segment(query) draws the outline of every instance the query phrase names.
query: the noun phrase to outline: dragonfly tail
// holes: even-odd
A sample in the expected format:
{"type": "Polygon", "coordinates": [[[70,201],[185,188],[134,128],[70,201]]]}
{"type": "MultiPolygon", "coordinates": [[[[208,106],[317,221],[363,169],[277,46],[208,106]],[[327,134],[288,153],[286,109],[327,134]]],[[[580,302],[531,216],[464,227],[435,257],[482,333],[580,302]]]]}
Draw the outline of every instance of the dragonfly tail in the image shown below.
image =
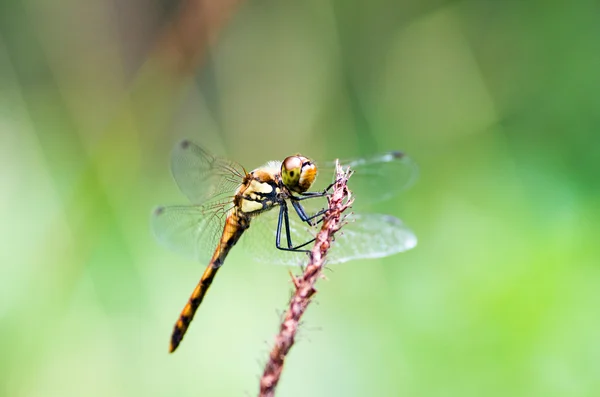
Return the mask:
{"type": "Polygon", "coordinates": [[[201,303],[213,280],[218,270],[222,265],[231,248],[235,245],[244,231],[249,225],[249,217],[242,213],[234,212],[227,217],[222,237],[210,262],[180,315],[178,320],[175,325],[172,333],[169,351],[174,352],[180,343],[192,320],[196,311],[201,303]]]}
{"type": "Polygon", "coordinates": [[[174,352],[180,344],[187,329],[213,280],[220,266],[216,266],[211,262],[204,272],[201,279],[191,295],[187,303],[174,326],[171,338],[169,349],[170,353],[174,352]]]}

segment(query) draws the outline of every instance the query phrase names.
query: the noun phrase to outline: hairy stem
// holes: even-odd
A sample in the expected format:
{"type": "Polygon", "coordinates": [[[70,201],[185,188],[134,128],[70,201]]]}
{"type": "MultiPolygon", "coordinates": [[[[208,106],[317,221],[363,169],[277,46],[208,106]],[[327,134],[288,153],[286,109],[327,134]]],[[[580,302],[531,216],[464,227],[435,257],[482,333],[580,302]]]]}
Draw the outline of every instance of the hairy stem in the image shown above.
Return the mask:
{"type": "Polygon", "coordinates": [[[295,289],[282,323],[260,381],[260,397],[273,397],[281,375],[285,359],[294,343],[300,320],[316,292],[315,283],[320,276],[326,260],[326,256],[331,244],[333,236],[343,225],[344,218],[342,214],[352,203],[351,194],[347,188],[347,181],[351,174],[350,169],[344,170],[337,163],[336,179],[332,194],[328,197],[329,207],[324,216],[322,226],[316,237],[315,244],[311,251],[310,260],[302,275],[298,276],[291,275],[295,289]]]}

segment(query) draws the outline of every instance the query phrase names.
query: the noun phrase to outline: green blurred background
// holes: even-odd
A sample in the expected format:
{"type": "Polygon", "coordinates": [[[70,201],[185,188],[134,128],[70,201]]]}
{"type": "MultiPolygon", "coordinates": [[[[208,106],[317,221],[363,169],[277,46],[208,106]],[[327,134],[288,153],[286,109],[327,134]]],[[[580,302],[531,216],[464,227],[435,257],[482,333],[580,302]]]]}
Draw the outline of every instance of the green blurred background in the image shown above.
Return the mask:
{"type": "Polygon", "coordinates": [[[417,248],[402,255],[336,266],[320,284],[316,304],[309,308],[298,342],[290,353],[278,392],[279,396],[600,396],[600,255],[598,225],[600,221],[600,7],[596,1],[557,2],[537,1],[247,1],[228,11],[222,30],[211,16],[219,2],[147,0],[3,1],[0,10],[0,396],[256,396],[259,378],[291,288],[287,268],[255,264],[234,249],[177,353],[166,353],[172,325],[205,267],[160,247],[150,233],[149,216],[154,205],[186,203],[169,174],[169,152],[176,141],[186,136],[251,168],[299,151],[315,158],[359,156],[390,149],[404,149],[420,165],[420,180],[410,191],[373,209],[401,217],[420,237],[417,248]],[[170,46],[169,39],[187,37],[193,48],[170,46]],[[198,19],[191,10],[203,3],[198,19]]]}

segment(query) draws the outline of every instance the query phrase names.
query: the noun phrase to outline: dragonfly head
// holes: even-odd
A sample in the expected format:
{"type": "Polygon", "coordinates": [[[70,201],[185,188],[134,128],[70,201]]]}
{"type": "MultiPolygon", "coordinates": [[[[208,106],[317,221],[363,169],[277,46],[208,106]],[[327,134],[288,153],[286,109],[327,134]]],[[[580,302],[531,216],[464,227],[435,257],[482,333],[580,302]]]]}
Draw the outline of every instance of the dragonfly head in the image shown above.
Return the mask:
{"type": "Polygon", "coordinates": [[[302,193],[306,192],[311,186],[315,180],[317,175],[317,166],[309,159],[299,154],[297,155],[287,157],[282,163],[281,168],[281,175],[284,185],[293,192],[302,193]]]}

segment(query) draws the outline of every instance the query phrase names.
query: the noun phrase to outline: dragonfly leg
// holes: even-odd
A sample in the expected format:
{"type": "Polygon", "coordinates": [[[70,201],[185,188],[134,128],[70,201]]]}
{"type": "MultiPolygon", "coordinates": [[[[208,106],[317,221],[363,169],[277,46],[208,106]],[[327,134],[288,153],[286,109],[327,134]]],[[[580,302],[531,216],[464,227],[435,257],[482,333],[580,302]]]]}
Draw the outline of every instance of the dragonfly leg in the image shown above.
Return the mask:
{"type": "Polygon", "coordinates": [[[291,239],[291,235],[289,225],[289,217],[287,204],[285,202],[281,204],[280,209],[277,228],[276,233],[276,247],[281,250],[287,251],[300,252],[311,252],[308,250],[302,250],[302,248],[316,240],[314,238],[300,245],[294,247],[291,239]],[[285,225],[286,238],[288,247],[286,248],[281,246],[281,238],[282,226],[283,222],[285,225]]]}
{"type": "Polygon", "coordinates": [[[294,197],[292,198],[299,201],[307,199],[319,197],[323,197],[329,194],[329,191],[334,185],[337,181],[332,183],[326,188],[322,191],[318,192],[304,192],[299,194],[303,197],[294,197]]]}
{"type": "Polygon", "coordinates": [[[328,192],[335,183],[334,182],[321,192],[308,192],[300,193],[302,197],[290,195],[290,199],[298,215],[302,221],[307,223],[311,226],[314,226],[319,223],[324,219],[322,218],[316,222],[312,222],[310,221],[318,217],[319,217],[327,212],[327,209],[323,209],[311,216],[308,216],[304,208],[299,202],[306,199],[322,197],[328,195],[328,192]]]}
{"type": "MultiPolygon", "coordinates": [[[[302,244],[295,247],[291,247],[292,244],[291,241],[289,225],[289,215],[287,209],[287,205],[286,208],[284,215],[285,224],[286,228],[286,232],[288,236],[288,243],[290,247],[290,249],[295,251],[298,252],[311,252],[308,250],[300,250],[299,248],[305,247],[307,245],[315,241],[316,239],[317,238],[313,238],[307,241],[302,244]]],[[[321,222],[323,219],[322,217],[317,223],[321,222]]],[[[299,205],[301,204],[296,204],[299,205]]]]}
{"type": "Polygon", "coordinates": [[[313,198],[323,197],[327,195],[328,194],[327,190],[322,192],[309,192],[301,193],[301,197],[293,196],[292,195],[292,199],[296,201],[300,201],[313,198]]]}
{"type": "Polygon", "coordinates": [[[281,203],[280,208],[276,233],[276,246],[281,249],[281,243],[280,245],[282,226],[282,224],[285,220],[286,236],[288,248],[292,248],[291,235],[290,237],[289,222],[287,204],[285,201],[281,203]]]}
{"type": "Polygon", "coordinates": [[[322,215],[327,212],[327,209],[323,209],[311,216],[308,216],[305,211],[303,206],[299,203],[295,201],[292,200],[292,204],[298,215],[302,221],[307,223],[311,226],[314,226],[322,221],[322,219],[316,222],[312,222],[313,219],[318,217],[322,215]]]}

